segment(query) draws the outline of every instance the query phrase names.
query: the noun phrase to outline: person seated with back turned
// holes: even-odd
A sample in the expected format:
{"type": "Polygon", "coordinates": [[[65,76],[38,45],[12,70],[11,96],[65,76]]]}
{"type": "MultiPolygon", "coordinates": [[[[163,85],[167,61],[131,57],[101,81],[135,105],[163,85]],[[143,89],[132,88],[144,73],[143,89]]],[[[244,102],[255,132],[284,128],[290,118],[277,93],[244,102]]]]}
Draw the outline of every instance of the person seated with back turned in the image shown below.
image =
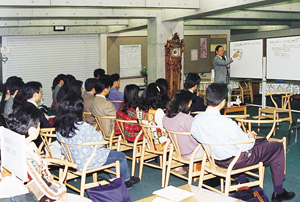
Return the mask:
{"type": "MultiPolygon", "coordinates": [[[[58,105],[56,118],[55,119],[55,124],[57,139],[62,142],[74,144],[81,144],[91,142],[100,142],[104,141],[102,134],[95,130],[95,128],[82,120],[83,105],[83,101],[82,97],[78,96],[69,95],[58,105]]],[[[106,148],[102,145],[98,147],[98,148],[94,157],[89,164],[88,169],[91,169],[99,167],[103,165],[109,164],[118,160],[120,161],[120,167],[121,177],[123,177],[125,181],[127,188],[129,188],[140,181],[140,179],[136,177],[130,176],[129,170],[126,158],[124,153],[106,148]]],[[[86,161],[92,153],[94,146],[86,146],[84,147],[75,145],[71,145],[69,149],[70,149],[71,156],[74,161],[77,165],[77,170],[81,171],[86,161]]],[[[114,178],[114,175],[110,175],[110,177],[114,178]]],[[[101,81],[102,77],[97,81],[101,81]]]]}
{"type": "MultiPolygon", "coordinates": [[[[19,91],[24,85],[24,83],[21,77],[13,77],[15,78],[10,81],[12,82],[7,82],[6,85],[7,90],[10,94],[10,96],[8,100],[6,102],[4,108],[4,113],[5,117],[9,117],[7,116],[13,112],[14,97],[15,98],[19,91]]],[[[11,76],[10,78],[12,78],[11,76]]]]}
{"type": "MultiPolygon", "coordinates": [[[[90,78],[85,81],[85,91],[83,95],[84,105],[83,112],[91,112],[91,107],[93,100],[94,100],[96,91],[95,90],[95,84],[97,80],[93,78],[90,78]]],[[[92,125],[95,126],[96,122],[94,117],[90,114],[91,115],[87,114],[86,117],[87,124],[88,123],[92,125]]]]}
{"type": "MultiPolygon", "coordinates": [[[[180,90],[173,96],[171,100],[167,105],[166,110],[166,114],[163,118],[163,125],[165,129],[177,132],[190,132],[191,126],[193,121],[193,117],[189,113],[190,107],[192,103],[193,93],[185,90],[180,90]]],[[[177,138],[181,155],[185,158],[189,159],[196,148],[199,144],[194,138],[193,136],[179,135],[178,134],[177,138]]],[[[186,171],[181,167],[174,169],[174,171],[180,174],[186,174],[186,171]]],[[[195,158],[200,158],[203,154],[203,149],[200,149],[195,158]]]]}
{"type": "MultiPolygon", "coordinates": [[[[96,95],[91,107],[91,112],[94,117],[99,116],[116,116],[116,109],[114,105],[109,101],[106,100],[106,96],[108,95],[110,91],[111,83],[109,76],[103,76],[99,78],[95,84],[95,87],[96,95]]],[[[109,138],[114,127],[114,120],[112,119],[102,119],[101,121],[105,135],[106,138],[109,138]]]]}
{"type": "Polygon", "coordinates": [[[56,76],[53,81],[51,89],[52,89],[52,100],[53,100],[51,105],[51,109],[55,109],[57,104],[57,95],[60,89],[64,84],[64,79],[65,75],[64,74],[60,74],[56,76]]]}
{"type": "Polygon", "coordinates": [[[101,68],[97,68],[99,69],[95,69],[93,75],[94,73],[94,78],[97,79],[101,78],[100,77],[105,75],[105,70],[101,68]]]}
{"type": "MultiPolygon", "coordinates": [[[[124,94],[122,92],[118,91],[118,90],[120,83],[120,78],[119,74],[112,74],[110,77],[112,82],[112,86],[110,90],[109,94],[107,98],[107,100],[113,100],[120,101],[124,101],[124,94]]],[[[116,109],[120,109],[119,108],[121,105],[121,103],[115,103],[115,102],[113,103],[116,109]]]]}
{"type": "MultiPolygon", "coordinates": [[[[285,177],[284,173],[285,163],[284,151],[282,143],[278,142],[269,142],[264,138],[256,139],[257,134],[253,131],[246,133],[232,120],[220,114],[220,110],[225,106],[228,92],[227,91],[227,84],[214,83],[209,85],[206,91],[206,96],[207,108],[205,112],[197,115],[194,119],[191,129],[191,133],[198,142],[202,143],[213,144],[211,145],[247,140],[251,139],[255,141],[254,143],[246,144],[244,146],[241,154],[234,167],[236,169],[254,165],[262,161],[264,165],[270,163],[274,188],[274,191],[272,197],[272,201],[276,201],[289,200],[295,197],[295,192],[288,192],[282,187],[285,177]]],[[[227,168],[236,154],[237,154],[240,148],[233,145],[225,145],[221,147],[212,147],[216,164],[221,167],[227,168]]]]}
{"type": "Polygon", "coordinates": [[[168,85],[167,80],[163,78],[158,78],[160,79],[157,79],[155,83],[158,85],[161,91],[162,96],[161,101],[162,99],[162,108],[165,109],[167,104],[170,100],[169,96],[168,95],[168,85]]]}
{"type": "MultiPolygon", "coordinates": [[[[138,86],[134,84],[130,84],[125,87],[124,92],[124,102],[117,111],[116,113],[116,117],[117,119],[128,120],[137,120],[137,115],[136,108],[138,107],[139,103],[139,97],[138,92],[139,94],[139,88],[138,86]]],[[[139,133],[141,129],[141,128],[138,123],[124,123],[124,133],[126,140],[130,142],[134,142],[136,137],[139,133]]],[[[122,134],[116,121],[115,126],[115,134],[117,135],[122,134]]],[[[141,135],[138,141],[141,141],[144,137],[141,135]]]]}
{"type": "Polygon", "coordinates": [[[205,111],[206,107],[204,103],[204,102],[203,98],[199,97],[195,92],[197,89],[200,83],[201,79],[199,75],[195,73],[189,73],[186,77],[185,83],[184,84],[184,88],[192,93],[193,93],[193,99],[192,104],[190,110],[191,112],[200,111],[205,111]]]}

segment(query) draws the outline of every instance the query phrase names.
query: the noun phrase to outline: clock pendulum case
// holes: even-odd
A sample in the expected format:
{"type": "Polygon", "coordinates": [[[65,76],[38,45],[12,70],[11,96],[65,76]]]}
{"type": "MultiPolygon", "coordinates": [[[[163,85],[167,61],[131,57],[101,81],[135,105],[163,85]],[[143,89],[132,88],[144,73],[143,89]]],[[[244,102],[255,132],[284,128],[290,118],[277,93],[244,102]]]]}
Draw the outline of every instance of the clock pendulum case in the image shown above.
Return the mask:
{"type": "Polygon", "coordinates": [[[176,32],[171,40],[167,40],[167,44],[165,46],[165,69],[166,79],[168,83],[169,86],[168,95],[170,97],[174,94],[179,90],[180,90],[181,72],[182,67],[181,64],[182,57],[182,53],[184,50],[184,39],[180,40],[178,35],[176,32]]]}

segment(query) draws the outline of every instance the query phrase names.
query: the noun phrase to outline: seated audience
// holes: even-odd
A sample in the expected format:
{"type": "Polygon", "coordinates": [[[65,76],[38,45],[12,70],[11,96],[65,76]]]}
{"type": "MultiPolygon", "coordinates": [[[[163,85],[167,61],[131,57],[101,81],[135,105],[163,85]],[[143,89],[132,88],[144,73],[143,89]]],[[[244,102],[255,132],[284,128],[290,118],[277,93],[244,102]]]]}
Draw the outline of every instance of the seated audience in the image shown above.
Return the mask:
{"type": "MultiPolygon", "coordinates": [[[[55,123],[57,138],[60,141],[73,144],[80,144],[90,142],[99,142],[104,141],[102,134],[95,130],[94,127],[89,124],[82,121],[83,103],[82,97],[78,96],[73,96],[68,96],[58,105],[56,118],[55,119],[55,123]]],[[[94,157],[90,163],[88,169],[96,168],[116,161],[116,160],[120,160],[121,175],[124,179],[128,188],[132,187],[132,186],[140,181],[140,179],[135,177],[130,177],[129,170],[126,158],[124,153],[113,150],[106,148],[102,145],[103,146],[99,146],[94,157]]],[[[83,150],[81,146],[72,145],[74,146],[70,146],[70,150],[74,163],[78,165],[77,169],[80,171],[93,150],[94,146],[86,146],[83,150]]],[[[99,81],[101,82],[101,77],[99,81]]]]}
{"type": "Polygon", "coordinates": [[[105,70],[100,68],[96,69],[94,71],[94,77],[95,79],[99,79],[100,77],[105,75],[105,70]]]}
{"type": "MultiPolygon", "coordinates": [[[[95,84],[97,80],[93,78],[90,78],[85,81],[85,91],[82,97],[83,97],[84,105],[83,112],[91,112],[91,106],[93,101],[95,97],[95,84]]],[[[95,118],[91,115],[85,115],[86,119],[87,123],[88,123],[94,126],[96,123],[95,118]]]]}
{"type": "Polygon", "coordinates": [[[60,74],[56,76],[53,81],[52,88],[52,97],[53,101],[51,107],[51,109],[55,109],[57,104],[57,95],[60,89],[64,84],[64,79],[65,75],[64,74],[60,74]]]}
{"type": "Polygon", "coordinates": [[[143,111],[146,114],[153,114],[153,121],[158,125],[162,126],[162,119],[164,115],[164,113],[162,109],[162,103],[161,99],[162,97],[161,90],[158,85],[154,83],[150,83],[146,88],[143,93],[140,100],[140,106],[139,110],[143,111]]]}
{"type": "MultiPolygon", "coordinates": [[[[191,134],[195,137],[198,142],[214,145],[226,144],[227,143],[247,140],[252,139],[254,143],[245,144],[241,154],[234,167],[236,169],[256,164],[261,161],[265,164],[270,164],[271,167],[274,190],[272,197],[272,201],[278,201],[289,200],[295,197],[295,192],[287,192],[283,187],[285,163],[284,149],[282,143],[278,142],[269,142],[264,138],[256,139],[257,134],[253,131],[246,134],[236,123],[236,122],[227,117],[221,116],[220,111],[226,104],[227,94],[227,85],[225,84],[215,83],[208,86],[206,90],[206,102],[208,107],[205,112],[197,115],[194,119],[191,129],[191,134]]],[[[216,164],[221,167],[227,168],[236,154],[237,154],[240,148],[235,145],[223,145],[222,147],[218,146],[213,146],[212,149],[216,164]]]]}
{"type": "Polygon", "coordinates": [[[184,84],[184,88],[192,93],[193,93],[193,99],[192,103],[191,108],[190,107],[191,112],[200,111],[205,111],[206,107],[204,103],[204,99],[198,96],[197,97],[196,91],[200,83],[201,79],[199,75],[195,73],[189,73],[186,77],[185,83],[184,84]]]}
{"type": "MultiPolygon", "coordinates": [[[[11,93],[10,94],[10,96],[8,100],[6,101],[4,109],[4,114],[6,118],[7,116],[13,112],[13,105],[15,96],[17,95],[20,89],[24,86],[24,83],[22,79],[23,78],[17,77],[14,78],[16,79],[10,80],[11,81],[6,83],[7,92],[11,93]]],[[[12,78],[11,76],[10,78],[12,78]]]]}
{"type": "Polygon", "coordinates": [[[64,84],[60,89],[57,94],[56,100],[57,98],[57,103],[59,103],[64,96],[68,93],[69,87],[72,82],[76,80],[76,78],[72,75],[67,74],[66,76],[65,74],[64,81],[63,79],[64,84]]]}
{"type": "MultiPolygon", "coordinates": [[[[38,104],[41,100],[42,96],[42,85],[40,82],[32,81],[31,82],[27,82],[16,96],[15,99],[13,107],[14,109],[19,106],[26,107],[30,106],[34,106],[38,108],[38,104]]],[[[46,118],[44,114],[42,114],[41,123],[41,128],[48,128],[52,127],[48,120],[46,118]]]]}
{"type": "Polygon", "coordinates": [[[28,180],[25,185],[34,191],[33,192],[39,201],[53,201],[57,200],[62,201],[90,201],[90,200],[79,196],[74,194],[66,193],[67,190],[64,184],[54,180],[52,176],[47,167],[47,162],[38,155],[38,150],[37,146],[32,142],[38,137],[40,130],[40,121],[42,117],[42,112],[33,106],[28,106],[27,108],[19,107],[13,111],[13,113],[8,117],[7,122],[8,128],[13,131],[25,136],[26,138],[26,147],[28,172],[28,180]],[[46,190],[43,195],[40,186],[45,190],[46,190]]]}
{"type": "Polygon", "coordinates": [[[157,79],[155,83],[158,85],[161,90],[162,98],[161,97],[162,103],[162,108],[165,109],[167,104],[170,100],[169,96],[168,95],[168,84],[166,80],[167,79],[160,78],[158,79],[157,79]]]}
{"type": "MultiPolygon", "coordinates": [[[[116,117],[117,119],[128,120],[137,120],[137,115],[136,108],[138,107],[139,101],[139,97],[138,92],[139,94],[139,88],[138,86],[134,84],[130,84],[125,87],[124,92],[124,102],[121,106],[117,111],[116,113],[116,117]]],[[[135,139],[139,132],[140,132],[141,128],[136,122],[136,124],[130,123],[125,123],[124,130],[126,140],[130,142],[134,142],[135,139]]],[[[115,129],[115,134],[121,134],[116,122],[115,129]]],[[[140,142],[143,138],[142,135],[139,139],[140,142]]]]}
{"type": "MultiPolygon", "coordinates": [[[[111,82],[109,78],[109,76],[103,76],[99,78],[95,84],[95,87],[96,95],[91,107],[91,112],[94,117],[99,116],[116,116],[116,110],[114,106],[111,102],[106,100],[106,96],[109,94],[111,82]]],[[[114,127],[114,120],[110,119],[103,119],[101,121],[103,128],[105,137],[109,138],[114,127]]]]}
{"type": "MultiPolygon", "coordinates": [[[[120,78],[119,74],[113,74],[109,77],[111,78],[112,86],[110,90],[109,94],[107,98],[107,100],[113,100],[120,101],[124,101],[124,94],[118,91],[118,90],[120,83],[120,78]]],[[[121,103],[115,103],[115,102],[113,103],[116,109],[120,109],[119,108],[121,105],[121,103]]]]}

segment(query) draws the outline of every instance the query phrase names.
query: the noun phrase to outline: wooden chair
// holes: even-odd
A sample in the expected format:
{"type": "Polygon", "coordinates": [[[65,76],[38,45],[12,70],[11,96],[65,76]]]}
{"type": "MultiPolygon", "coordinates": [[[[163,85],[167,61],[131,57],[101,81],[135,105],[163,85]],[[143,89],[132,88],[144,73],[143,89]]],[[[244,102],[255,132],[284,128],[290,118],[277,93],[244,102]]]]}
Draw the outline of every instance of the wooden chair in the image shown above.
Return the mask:
{"type": "Polygon", "coordinates": [[[196,155],[201,148],[201,145],[199,144],[194,151],[189,159],[182,157],[181,154],[179,147],[177,136],[182,135],[188,136],[192,135],[188,132],[178,132],[167,130],[167,132],[171,141],[170,151],[169,155],[168,166],[166,176],[166,181],[165,186],[168,186],[169,182],[170,174],[172,174],[178,177],[188,181],[188,184],[192,185],[192,179],[195,177],[199,177],[200,173],[200,171],[195,170],[196,166],[196,163],[201,162],[202,158],[196,158],[196,155]],[[189,169],[188,173],[188,177],[184,176],[172,171],[171,169],[183,165],[189,165],[189,168],[193,168],[194,169],[189,169]]]}
{"type": "MultiPolygon", "coordinates": [[[[281,122],[281,120],[258,120],[250,119],[236,118],[236,122],[237,120],[240,124],[245,133],[247,133],[247,129],[248,131],[252,131],[252,124],[272,124],[272,126],[269,132],[265,137],[265,138],[269,141],[275,141],[280,142],[283,144],[285,159],[285,174],[286,172],[286,137],[284,137],[281,139],[271,138],[275,131],[276,123],[281,122]],[[248,127],[246,126],[247,124],[248,126],[248,127]]],[[[259,138],[264,138],[264,137],[260,136],[256,137],[259,138]]]]}
{"type": "Polygon", "coordinates": [[[102,133],[104,139],[109,142],[109,144],[108,148],[116,150],[117,148],[117,146],[113,144],[117,144],[118,140],[118,138],[116,135],[115,137],[114,128],[113,126],[111,133],[108,138],[107,136],[109,135],[106,135],[106,134],[103,127],[102,122],[101,120],[108,119],[113,120],[117,117],[113,116],[97,116],[95,117],[97,125],[97,130],[102,133]]]}
{"type": "Polygon", "coordinates": [[[50,144],[57,139],[56,138],[55,128],[44,128],[40,130],[40,135],[42,140],[42,144],[44,147],[39,146],[40,151],[43,147],[45,151],[41,151],[40,153],[43,158],[48,162],[49,170],[53,167],[57,168],[58,166],[59,174],[58,176],[52,174],[54,178],[58,179],[60,182],[64,182],[69,167],[71,168],[75,168],[78,166],[77,165],[66,160],[62,154],[60,158],[55,158],[55,156],[50,148],[50,144]]]}
{"type": "Polygon", "coordinates": [[[124,103],[124,101],[116,100],[107,100],[113,103],[124,103]]]}
{"type": "MultiPolygon", "coordinates": [[[[88,115],[89,116],[93,116],[91,112],[83,112],[83,121],[86,122],[87,122],[88,115]]],[[[98,127],[98,125],[96,121],[95,128],[96,130],[98,127]]]]}
{"type": "Polygon", "coordinates": [[[131,176],[134,176],[135,172],[135,166],[136,162],[141,155],[141,149],[142,141],[138,141],[140,136],[142,135],[142,129],[139,133],[135,139],[136,140],[132,143],[133,142],[128,142],[125,137],[124,125],[127,124],[137,124],[137,121],[135,120],[129,120],[115,119],[115,122],[121,133],[121,135],[119,135],[117,143],[117,151],[123,151],[132,150],[132,157],[126,156],[126,158],[132,160],[132,165],[131,176]]]}
{"type": "Polygon", "coordinates": [[[157,133],[158,130],[164,130],[162,126],[152,125],[148,125],[140,124],[141,127],[144,135],[143,137],[142,148],[142,152],[140,161],[139,178],[142,179],[143,170],[143,166],[145,165],[150,167],[157,168],[162,170],[162,175],[161,180],[162,178],[161,185],[162,187],[166,187],[165,186],[166,166],[168,149],[169,141],[166,142],[162,151],[157,150],[155,145],[154,142],[155,142],[154,133],[157,133]],[[146,160],[159,156],[160,160],[159,165],[149,162],[146,160]]]}
{"type": "Polygon", "coordinates": [[[214,155],[212,151],[212,146],[221,146],[227,144],[217,145],[201,144],[204,151],[204,155],[203,155],[201,171],[199,183],[199,187],[204,187],[213,191],[224,194],[228,196],[230,191],[236,191],[239,187],[248,186],[250,187],[255,186],[259,186],[263,189],[264,171],[264,167],[262,162],[259,162],[258,164],[238,169],[233,169],[234,166],[241,154],[242,150],[243,144],[247,144],[253,142],[253,140],[250,141],[236,142],[229,143],[232,145],[240,145],[240,149],[239,151],[227,168],[221,168],[215,164],[214,155]],[[235,185],[231,185],[231,180],[233,175],[242,174],[240,173],[244,173],[253,177],[259,178],[257,179],[259,180],[239,184],[235,185]],[[208,185],[203,183],[205,179],[208,175],[211,176],[220,177],[220,190],[208,185]],[[256,171],[258,168],[258,174],[251,171],[255,170],[256,171]]]}
{"type": "MultiPolygon", "coordinates": [[[[274,106],[275,107],[267,108],[259,108],[258,118],[259,120],[267,118],[269,118],[284,121],[289,121],[291,125],[292,121],[292,117],[291,108],[290,99],[293,94],[294,93],[286,92],[276,92],[274,93],[267,94],[264,96],[269,96],[271,99],[274,106]],[[279,108],[275,100],[274,99],[275,96],[277,96],[281,97],[281,108],[279,108]],[[287,113],[288,115],[288,117],[280,117],[279,114],[284,114],[282,113],[287,113]]],[[[279,126],[279,122],[277,122],[277,126],[279,126]]]]}
{"type": "Polygon", "coordinates": [[[244,98],[246,97],[250,97],[251,103],[253,103],[253,95],[252,82],[248,82],[244,81],[238,83],[239,87],[240,88],[234,89],[232,89],[232,97],[237,97],[238,95],[241,99],[242,103],[244,103],[244,98]]]}
{"type": "Polygon", "coordinates": [[[70,146],[83,147],[88,146],[92,146],[93,150],[91,154],[84,164],[82,171],[79,171],[75,169],[69,169],[67,172],[65,180],[65,185],[74,190],[80,193],[80,196],[84,196],[84,193],[86,189],[94,187],[99,186],[99,184],[105,184],[108,182],[98,181],[98,173],[99,171],[103,171],[116,175],[116,179],[120,177],[120,163],[121,162],[117,161],[116,162],[91,169],[88,169],[88,167],[95,155],[98,147],[98,145],[105,145],[109,143],[107,142],[92,142],[80,144],[72,144],[68,143],[60,142],[67,160],[72,163],[74,164],[73,159],[71,155],[70,146]],[[71,180],[75,179],[80,177],[81,179],[80,187],[79,189],[72,185],[67,183],[70,179],[71,180]],[[86,183],[86,178],[87,174],[92,174],[93,182],[88,183],[87,181],[86,183]],[[115,168],[116,172],[109,170],[111,168],[115,168]]]}

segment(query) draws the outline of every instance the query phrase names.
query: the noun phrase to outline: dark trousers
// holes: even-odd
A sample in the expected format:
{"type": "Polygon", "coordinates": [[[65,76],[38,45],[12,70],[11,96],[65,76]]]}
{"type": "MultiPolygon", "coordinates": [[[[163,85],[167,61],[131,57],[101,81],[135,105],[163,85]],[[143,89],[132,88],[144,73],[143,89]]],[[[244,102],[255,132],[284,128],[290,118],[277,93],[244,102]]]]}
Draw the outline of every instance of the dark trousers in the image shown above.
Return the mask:
{"type": "MultiPolygon", "coordinates": [[[[257,139],[253,148],[245,152],[242,152],[241,155],[235,165],[234,168],[235,169],[241,168],[257,164],[262,161],[264,165],[270,163],[272,173],[272,177],[274,186],[277,186],[282,185],[285,178],[284,171],[285,166],[285,162],[283,144],[279,142],[269,142],[264,138],[260,138],[262,139],[257,139]]],[[[233,158],[230,159],[221,161],[216,161],[216,164],[221,167],[227,168],[231,162],[233,158]]]]}

